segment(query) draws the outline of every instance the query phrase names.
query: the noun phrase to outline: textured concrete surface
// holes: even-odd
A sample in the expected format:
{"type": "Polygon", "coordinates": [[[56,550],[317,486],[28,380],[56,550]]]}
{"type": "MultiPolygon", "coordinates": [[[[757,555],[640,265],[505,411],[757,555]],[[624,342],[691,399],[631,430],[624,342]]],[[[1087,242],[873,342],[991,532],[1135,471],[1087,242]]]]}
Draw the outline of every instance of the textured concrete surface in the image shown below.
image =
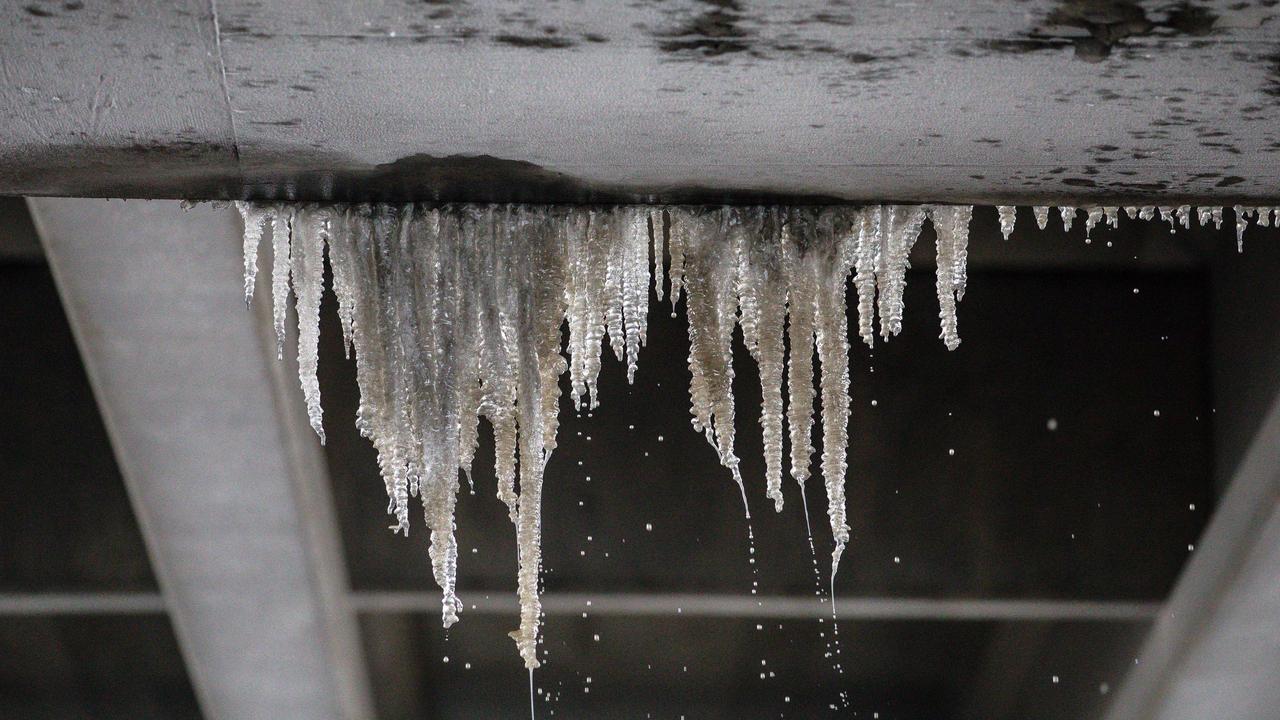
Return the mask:
{"type": "Polygon", "coordinates": [[[31,201],[32,214],[76,340],[205,719],[275,718],[281,720],[360,720],[373,717],[355,615],[345,606],[346,567],[338,547],[322,456],[310,437],[298,433],[299,393],[269,348],[262,317],[245,310],[237,282],[241,266],[235,211],[180,210],[177,203],[124,203],[87,199],[40,199],[31,201]],[[204,242],[165,242],[186,235],[204,242]]]}
{"type": "Polygon", "coordinates": [[[257,2],[250,0],[134,0],[107,5],[29,0],[0,7],[0,193],[205,198],[263,197],[586,201],[759,199],[780,196],[816,199],[1022,202],[1093,199],[1228,202],[1280,197],[1280,9],[1275,2],[1133,2],[1100,0],[791,2],[751,0],[578,1],[404,0],[257,2]]]}

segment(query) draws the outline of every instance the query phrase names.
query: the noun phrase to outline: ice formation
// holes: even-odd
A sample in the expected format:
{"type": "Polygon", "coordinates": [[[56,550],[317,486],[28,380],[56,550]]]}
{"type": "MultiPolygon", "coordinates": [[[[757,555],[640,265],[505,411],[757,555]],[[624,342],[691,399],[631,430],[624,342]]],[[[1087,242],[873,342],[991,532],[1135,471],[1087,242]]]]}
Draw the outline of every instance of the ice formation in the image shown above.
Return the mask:
{"type": "Polygon", "coordinates": [[[1047,206],[1034,206],[1033,212],[1037,225],[1040,230],[1046,229],[1049,218],[1049,212],[1050,208],[1047,206]]]}
{"type": "Polygon", "coordinates": [[[1001,232],[1005,240],[1008,240],[1014,229],[1016,218],[1016,206],[998,206],[997,208],[1001,232]]]}
{"type": "MultiPolygon", "coordinates": [[[[959,346],[956,305],[964,297],[971,207],[946,205],[839,207],[587,207],[515,205],[345,205],[236,203],[244,222],[244,289],[247,300],[254,294],[259,246],[268,232],[272,249],[271,292],[279,353],[283,355],[289,294],[294,294],[299,374],[309,420],[323,443],[320,390],[316,375],[324,257],[327,252],[344,347],[355,353],[360,399],[355,425],[375,446],[395,531],[409,532],[410,497],[420,498],[430,536],[429,560],[442,593],[442,617],[446,628],[459,618],[454,510],[462,475],[470,479],[480,418],[489,420],[495,435],[496,496],[506,505],[517,535],[520,627],[511,634],[528,669],[537,667],[543,471],[556,443],[561,375],[568,371],[574,407],[595,407],[604,341],[634,379],[652,297],[687,302],[692,425],[708,439],[748,502],[735,455],[732,338],[737,324],[760,373],[767,496],[781,512],[785,438],[790,448],[787,472],[803,491],[811,469],[815,398],[821,407],[822,452],[820,462],[833,540],[832,576],[849,538],[845,504],[849,408],[849,323],[845,299],[850,278],[855,288],[857,337],[872,346],[877,318],[883,340],[900,333],[910,254],[927,221],[936,233],[936,284],[942,340],[949,350],[959,346]],[[813,352],[821,363],[815,386],[813,352]]],[[[1159,208],[1172,227],[1221,222],[1222,208],[1159,208]]],[[[1238,236],[1242,238],[1251,213],[1265,226],[1280,209],[1236,207],[1238,236]]],[[[1102,220],[1118,224],[1119,207],[1087,208],[1087,232],[1102,220]]],[[[1017,218],[1014,206],[998,208],[1002,234],[1008,239],[1017,218]]],[[[1126,207],[1129,217],[1154,218],[1155,208],[1126,207]]],[[[1059,206],[1064,228],[1069,230],[1077,208],[1059,206]]],[[[1046,227],[1049,209],[1034,208],[1037,226],[1046,227]]]]}
{"type": "Polygon", "coordinates": [[[1069,233],[1072,228],[1077,211],[1076,207],[1068,206],[1060,206],[1058,207],[1064,230],[1069,233]]]}

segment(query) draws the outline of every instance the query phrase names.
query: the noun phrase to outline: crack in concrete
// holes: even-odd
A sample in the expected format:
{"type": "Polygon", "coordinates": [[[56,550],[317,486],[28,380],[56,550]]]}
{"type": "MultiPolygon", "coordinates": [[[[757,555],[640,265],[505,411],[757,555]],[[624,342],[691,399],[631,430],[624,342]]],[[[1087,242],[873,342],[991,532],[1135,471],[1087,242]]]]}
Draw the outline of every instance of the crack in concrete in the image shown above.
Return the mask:
{"type": "Polygon", "coordinates": [[[237,132],[234,117],[234,110],[230,96],[225,62],[222,48],[220,23],[217,4],[217,0],[209,0],[209,8],[213,29],[215,50],[220,80],[220,86],[225,104],[228,124],[231,137],[231,147],[237,170],[243,175],[240,163],[240,153],[237,132]]]}

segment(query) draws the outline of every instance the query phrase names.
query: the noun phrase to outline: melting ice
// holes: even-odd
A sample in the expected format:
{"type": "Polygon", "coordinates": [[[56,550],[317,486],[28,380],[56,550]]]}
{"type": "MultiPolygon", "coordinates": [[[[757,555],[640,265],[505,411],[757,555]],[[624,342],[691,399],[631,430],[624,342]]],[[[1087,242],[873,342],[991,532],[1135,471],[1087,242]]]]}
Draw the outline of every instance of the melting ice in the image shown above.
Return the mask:
{"type": "MultiPolygon", "coordinates": [[[[259,245],[269,232],[272,253],[271,292],[279,352],[284,352],[288,298],[292,292],[298,325],[298,365],[309,421],[323,442],[320,388],[316,377],[324,256],[328,256],[345,348],[355,353],[360,401],[355,425],[374,444],[395,531],[410,530],[410,498],[419,498],[430,535],[429,554],[447,628],[459,618],[454,510],[462,473],[468,476],[476,451],[479,418],[487,419],[495,430],[497,497],[506,505],[517,536],[520,627],[511,634],[528,669],[537,667],[543,471],[556,444],[560,376],[568,371],[574,407],[595,407],[604,340],[632,381],[646,336],[650,298],[686,299],[689,321],[691,422],[707,439],[741,490],[742,480],[735,451],[731,343],[736,324],[760,371],[767,496],[781,512],[783,469],[803,490],[811,470],[815,398],[820,403],[823,449],[820,462],[834,547],[832,577],[849,537],[845,504],[849,408],[849,336],[845,289],[851,276],[856,290],[857,337],[872,346],[877,322],[883,340],[900,333],[910,253],[927,221],[935,227],[940,336],[948,350],[959,346],[956,307],[964,295],[971,206],[770,207],[584,207],[513,205],[342,205],[237,203],[244,222],[244,292],[253,297],[259,245]],[[821,363],[816,380],[812,360],[815,350],[821,363]],[[567,347],[560,340],[564,324],[570,329],[567,347]]],[[[1158,208],[1171,227],[1222,222],[1222,208],[1158,208]]],[[[1086,228],[1118,222],[1119,207],[1087,208],[1086,228]]],[[[1273,209],[1236,207],[1237,228],[1241,239],[1251,213],[1265,226],[1273,209]]],[[[1016,207],[999,207],[1001,232],[1007,239],[1015,229],[1016,207]]],[[[1035,207],[1034,218],[1041,230],[1048,224],[1049,207],[1035,207]]],[[[1062,223],[1069,231],[1077,208],[1060,206],[1062,223]]],[[[1128,207],[1128,215],[1152,219],[1157,209],[1128,207]]]]}

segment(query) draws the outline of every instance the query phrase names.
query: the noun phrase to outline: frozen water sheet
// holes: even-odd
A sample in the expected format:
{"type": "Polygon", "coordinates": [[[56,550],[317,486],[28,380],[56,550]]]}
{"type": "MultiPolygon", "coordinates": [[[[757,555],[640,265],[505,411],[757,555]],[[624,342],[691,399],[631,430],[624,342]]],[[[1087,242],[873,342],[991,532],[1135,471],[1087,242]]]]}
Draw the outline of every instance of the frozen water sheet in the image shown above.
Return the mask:
{"type": "MultiPolygon", "coordinates": [[[[956,306],[965,294],[971,206],[655,207],[648,206],[243,204],[245,297],[253,295],[261,243],[270,234],[273,319],[282,356],[289,296],[294,297],[299,375],[310,423],[323,442],[320,389],[316,373],[324,255],[330,264],[344,346],[355,353],[360,400],[355,425],[373,443],[396,531],[410,531],[410,498],[419,498],[430,535],[429,555],[434,577],[442,591],[442,621],[448,628],[463,610],[456,585],[458,558],[454,512],[462,474],[469,478],[481,416],[494,427],[497,496],[506,506],[517,537],[520,627],[511,634],[528,669],[536,668],[540,618],[541,504],[545,465],[556,445],[561,375],[569,373],[570,400],[575,408],[598,406],[597,379],[606,343],[633,381],[646,336],[650,301],[685,297],[689,324],[690,411],[693,428],[703,433],[740,489],[744,488],[735,451],[732,340],[736,325],[759,369],[763,402],[760,423],[766,460],[766,495],[781,512],[784,466],[803,492],[811,471],[815,399],[821,410],[822,453],[820,460],[832,541],[832,578],[849,537],[845,504],[848,435],[850,320],[844,297],[850,280],[856,289],[856,336],[873,345],[877,318],[882,341],[900,333],[910,253],[927,222],[935,228],[940,336],[948,350],[960,345],[956,306]]],[[[1159,208],[1171,230],[1222,222],[1222,208],[1159,208]]],[[[1280,218],[1280,208],[1236,207],[1235,217],[1241,242],[1252,215],[1260,226],[1280,218]]],[[[1086,207],[1086,229],[1118,223],[1120,206],[1086,207]]],[[[1012,236],[1017,220],[1015,207],[997,209],[1003,236],[1012,236]]],[[[1127,206],[1129,218],[1154,219],[1157,208],[1127,206]]],[[[1032,210],[1038,228],[1048,225],[1048,205],[1032,210]]],[[[1059,205],[1062,222],[1069,229],[1077,208],[1059,205]]]]}

